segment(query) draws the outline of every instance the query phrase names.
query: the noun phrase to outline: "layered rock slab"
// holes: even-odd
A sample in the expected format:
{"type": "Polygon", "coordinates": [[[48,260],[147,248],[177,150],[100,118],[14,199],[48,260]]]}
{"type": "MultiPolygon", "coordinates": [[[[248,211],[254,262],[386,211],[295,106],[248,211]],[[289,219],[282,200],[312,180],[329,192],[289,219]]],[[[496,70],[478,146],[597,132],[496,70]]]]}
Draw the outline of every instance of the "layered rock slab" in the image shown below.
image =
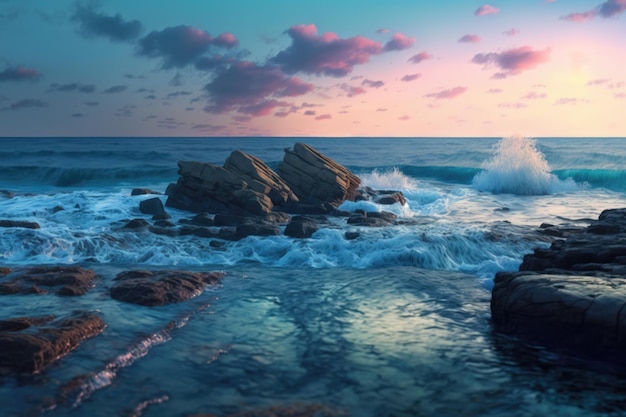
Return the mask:
{"type": "Polygon", "coordinates": [[[495,279],[491,305],[493,322],[497,329],[507,331],[529,333],[573,347],[579,346],[596,349],[615,348],[623,350],[626,346],[626,209],[605,210],[598,219],[580,233],[573,234],[565,240],[556,240],[548,249],[538,248],[531,254],[525,256],[519,272],[498,273],[495,279]]]}
{"type": "Polygon", "coordinates": [[[4,279],[0,280],[0,295],[17,294],[45,294],[52,290],[58,295],[67,296],[74,296],[83,295],[89,291],[94,285],[94,281],[98,278],[94,271],[75,266],[40,266],[28,268],[11,273],[4,279]]]}

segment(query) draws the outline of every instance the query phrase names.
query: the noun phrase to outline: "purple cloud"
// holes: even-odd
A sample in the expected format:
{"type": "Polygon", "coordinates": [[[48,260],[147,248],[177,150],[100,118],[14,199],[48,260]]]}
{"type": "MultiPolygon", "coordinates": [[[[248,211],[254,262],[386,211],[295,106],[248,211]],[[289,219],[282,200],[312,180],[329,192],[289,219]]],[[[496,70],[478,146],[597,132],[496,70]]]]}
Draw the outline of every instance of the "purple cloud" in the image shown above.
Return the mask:
{"type": "Polygon", "coordinates": [[[210,104],[204,110],[211,113],[219,113],[234,111],[255,116],[269,114],[273,108],[282,106],[282,102],[278,102],[275,98],[292,97],[303,95],[313,90],[313,85],[305,82],[295,77],[290,77],[283,73],[279,67],[270,65],[260,66],[254,63],[245,61],[236,63],[225,69],[219,70],[216,76],[205,88],[209,95],[210,104]]]}
{"type": "Polygon", "coordinates": [[[75,92],[73,91],[84,93],[93,93],[96,89],[95,85],[90,84],[86,85],[75,83],[61,84],[54,83],[50,85],[50,91],[55,92],[75,92]]]}
{"type": "Polygon", "coordinates": [[[79,33],[86,37],[93,37],[102,36],[116,42],[127,42],[132,41],[138,37],[144,28],[138,20],[125,21],[119,13],[114,16],[111,16],[96,12],[94,8],[92,7],[78,5],[71,19],[79,24],[79,33]]]}
{"type": "Polygon", "coordinates": [[[406,121],[411,120],[411,117],[407,115],[402,115],[404,116],[398,117],[398,120],[406,121]]]}
{"type": "Polygon", "coordinates": [[[307,116],[312,116],[316,115],[316,111],[314,110],[308,110],[304,112],[304,115],[307,116]]]}
{"type": "Polygon", "coordinates": [[[383,48],[384,51],[399,51],[407,49],[411,47],[415,44],[416,39],[412,38],[400,33],[397,33],[393,35],[392,39],[385,44],[383,48]]]}
{"type": "Polygon", "coordinates": [[[610,79],[595,79],[587,82],[587,86],[591,86],[602,85],[607,83],[610,82],[610,79]]]}
{"type": "Polygon", "coordinates": [[[4,71],[0,71],[0,82],[15,81],[36,81],[43,75],[35,69],[24,68],[26,67],[16,66],[18,67],[7,67],[4,71]]]}
{"type": "Polygon", "coordinates": [[[531,69],[541,63],[548,61],[551,52],[549,48],[544,50],[534,50],[528,45],[499,52],[483,53],[475,55],[472,60],[473,63],[480,64],[485,66],[494,65],[504,71],[494,74],[493,78],[500,79],[505,78],[511,75],[516,75],[526,70],[531,69]]]}
{"type": "Polygon", "coordinates": [[[382,80],[374,81],[368,79],[364,79],[361,84],[364,85],[377,89],[383,86],[384,86],[384,82],[382,80]]]}
{"type": "Polygon", "coordinates": [[[481,6],[474,12],[475,16],[482,16],[490,14],[497,14],[499,11],[499,9],[492,6],[488,4],[485,4],[481,6]]]}
{"type": "Polygon", "coordinates": [[[401,79],[401,81],[406,82],[410,82],[416,80],[421,77],[421,74],[415,73],[417,74],[410,74],[404,75],[401,79]]]}
{"type": "Polygon", "coordinates": [[[533,91],[529,92],[529,93],[522,97],[522,99],[531,100],[543,99],[547,98],[547,94],[545,93],[537,93],[533,91]]]}
{"type": "Polygon", "coordinates": [[[290,75],[299,72],[311,74],[339,77],[345,76],[352,72],[354,66],[368,62],[370,57],[384,52],[381,44],[361,36],[342,39],[331,31],[318,36],[315,24],[293,26],[286,32],[292,39],[291,45],[272,58],[270,62],[281,66],[282,70],[290,75]]]}
{"type": "Polygon", "coordinates": [[[466,34],[457,41],[460,43],[477,43],[481,41],[481,39],[478,35],[466,34]]]}
{"type": "Polygon", "coordinates": [[[459,86],[453,88],[444,90],[437,92],[425,95],[425,97],[437,99],[452,99],[457,97],[467,91],[466,87],[459,86]]]}
{"type": "Polygon", "coordinates": [[[352,97],[358,95],[365,94],[366,92],[365,88],[351,86],[347,84],[344,83],[339,86],[342,90],[346,92],[348,97],[352,97]]]}
{"type": "Polygon", "coordinates": [[[332,119],[332,116],[329,114],[323,114],[316,117],[315,116],[315,120],[325,120],[332,119]]]}
{"type": "Polygon", "coordinates": [[[589,103],[589,100],[584,99],[572,98],[562,98],[555,101],[554,105],[574,105],[582,103],[589,103]]]}
{"type": "Polygon", "coordinates": [[[498,88],[493,88],[495,89],[491,89],[487,90],[487,93],[492,94],[498,94],[503,92],[503,90],[498,88]]]}
{"type": "Polygon", "coordinates": [[[512,28],[503,32],[502,33],[507,36],[515,36],[519,34],[520,32],[519,30],[515,28],[512,28]]]}
{"type": "Polygon", "coordinates": [[[591,10],[585,12],[573,13],[562,17],[559,19],[573,22],[585,22],[599,16],[606,19],[615,17],[626,11],[626,0],[608,0],[591,10]]]}
{"type": "MultiPolygon", "coordinates": [[[[163,68],[182,68],[189,64],[194,63],[206,53],[208,52],[211,46],[230,49],[238,44],[237,40],[232,34],[224,33],[215,38],[205,31],[188,26],[181,25],[174,27],[170,27],[160,31],[154,31],[139,40],[137,53],[138,55],[153,58],[163,58],[163,68]]],[[[201,66],[208,66],[205,61],[201,66]]]]}
{"type": "Polygon", "coordinates": [[[498,104],[498,107],[501,108],[505,108],[518,109],[527,108],[527,106],[526,104],[517,102],[518,103],[502,103],[498,104]]]}
{"type": "Polygon", "coordinates": [[[29,108],[44,107],[48,106],[48,103],[38,99],[23,99],[18,101],[11,104],[9,108],[11,109],[9,110],[17,110],[25,108],[29,108]]]}
{"type": "Polygon", "coordinates": [[[432,59],[433,57],[432,55],[424,51],[412,56],[408,61],[415,64],[421,63],[422,61],[432,59]]]}

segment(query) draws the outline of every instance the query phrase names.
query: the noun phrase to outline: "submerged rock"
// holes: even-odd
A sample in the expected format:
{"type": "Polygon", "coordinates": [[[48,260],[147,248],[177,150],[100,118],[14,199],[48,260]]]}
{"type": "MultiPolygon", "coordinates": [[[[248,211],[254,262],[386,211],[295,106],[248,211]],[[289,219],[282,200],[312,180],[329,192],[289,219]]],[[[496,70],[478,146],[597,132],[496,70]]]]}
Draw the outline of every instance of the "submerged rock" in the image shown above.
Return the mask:
{"type": "Polygon", "coordinates": [[[204,289],[206,285],[214,285],[225,275],[220,272],[196,272],[165,270],[161,271],[133,270],[119,273],[115,279],[116,283],[110,290],[111,297],[117,300],[125,302],[147,306],[157,306],[181,302],[199,295],[204,289]]]}
{"type": "Polygon", "coordinates": [[[139,209],[141,213],[146,214],[158,216],[159,215],[164,215],[165,213],[164,207],[160,198],[156,197],[141,201],[139,205],[139,209]]]}
{"type": "MultiPolygon", "coordinates": [[[[349,414],[344,410],[322,404],[314,403],[308,404],[296,403],[290,404],[276,405],[268,407],[252,409],[250,410],[226,414],[222,417],[333,417],[346,416],[349,414]]],[[[197,414],[188,415],[188,417],[218,417],[218,415],[201,413],[197,414]]]]}
{"type": "Polygon", "coordinates": [[[40,229],[40,225],[38,223],[34,222],[25,221],[7,220],[0,220],[0,227],[9,228],[21,228],[36,229],[40,229]]]}
{"type": "Polygon", "coordinates": [[[97,276],[94,271],[75,266],[55,266],[51,267],[43,266],[17,271],[7,277],[7,279],[0,281],[0,295],[13,294],[44,294],[48,292],[40,287],[47,287],[55,290],[56,295],[69,296],[76,296],[83,295],[91,289],[97,276]]]}
{"type": "Polygon", "coordinates": [[[98,315],[88,312],[80,312],[63,319],[54,320],[54,316],[14,318],[0,321],[0,372],[5,373],[35,373],[39,372],[80,345],[82,341],[97,335],[103,331],[106,326],[104,322],[98,315]]]}
{"type": "MultiPolygon", "coordinates": [[[[549,249],[538,248],[531,254],[525,256],[519,272],[496,274],[491,304],[493,323],[500,330],[529,333],[561,343],[588,348],[626,348],[626,209],[603,211],[599,219],[583,231],[572,234],[565,240],[555,240],[549,249]],[[598,234],[599,226],[603,232],[598,234]]],[[[543,229],[549,230],[553,225],[544,225],[543,229]]]]}

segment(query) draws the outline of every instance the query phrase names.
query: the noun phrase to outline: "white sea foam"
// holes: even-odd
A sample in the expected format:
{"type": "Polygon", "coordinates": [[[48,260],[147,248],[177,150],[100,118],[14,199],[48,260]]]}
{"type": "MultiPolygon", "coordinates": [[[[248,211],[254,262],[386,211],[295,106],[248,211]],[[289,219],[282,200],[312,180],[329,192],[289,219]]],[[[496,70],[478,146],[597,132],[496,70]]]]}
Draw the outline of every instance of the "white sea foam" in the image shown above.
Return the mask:
{"type": "Polygon", "coordinates": [[[473,186],[480,191],[486,191],[498,194],[536,195],[545,195],[560,192],[576,191],[579,187],[572,179],[563,181],[551,173],[550,167],[541,152],[536,149],[536,140],[517,136],[502,139],[495,147],[492,159],[484,164],[484,171],[476,175],[473,181],[473,186]]]}

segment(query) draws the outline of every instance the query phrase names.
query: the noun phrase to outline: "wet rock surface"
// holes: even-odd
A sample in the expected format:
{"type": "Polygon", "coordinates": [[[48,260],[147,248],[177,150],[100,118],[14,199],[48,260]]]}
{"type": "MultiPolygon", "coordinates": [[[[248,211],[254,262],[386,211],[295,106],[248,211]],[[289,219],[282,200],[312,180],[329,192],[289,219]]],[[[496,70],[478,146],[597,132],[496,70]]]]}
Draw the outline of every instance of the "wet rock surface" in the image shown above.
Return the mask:
{"type": "MultiPolygon", "coordinates": [[[[277,405],[264,408],[260,408],[246,411],[231,413],[222,417],[323,417],[348,416],[347,411],[326,405],[322,404],[304,404],[294,403],[296,404],[277,405]]],[[[199,413],[190,415],[187,417],[221,417],[214,414],[199,413]]]]}
{"type": "Polygon", "coordinates": [[[38,373],[60,358],[79,346],[83,340],[96,336],[103,331],[106,326],[104,322],[98,315],[88,312],[78,312],[68,317],[55,320],[55,316],[35,317],[23,317],[0,320],[0,374],[25,373],[38,373]]]}
{"type": "Polygon", "coordinates": [[[159,271],[135,270],[120,273],[115,278],[116,283],[110,290],[111,297],[120,301],[147,306],[157,306],[181,302],[199,295],[207,285],[215,285],[225,274],[218,272],[195,272],[166,270],[159,271]]]}
{"type": "Polygon", "coordinates": [[[0,227],[7,228],[21,228],[36,229],[40,229],[40,225],[38,223],[34,222],[27,221],[9,220],[0,220],[0,227]]]}
{"type": "Polygon", "coordinates": [[[626,349],[626,209],[605,210],[597,220],[581,231],[573,232],[569,230],[567,239],[554,241],[549,249],[538,248],[531,254],[525,256],[519,272],[496,274],[491,304],[493,322],[497,329],[515,332],[530,333],[568,345],[596,349],[626,349]]]}
{"type": "Polygon", "coordinates": [[[13,294],[45,294],[52,290],[56,295],[66,296],[74,296],[83,295],[89,291],[93,286],[97,276],[94,271],[75,266],[39,266],[16,271],[12,273],[9,271],[6,277],[0,280],[0,295],[13,294]]]}

